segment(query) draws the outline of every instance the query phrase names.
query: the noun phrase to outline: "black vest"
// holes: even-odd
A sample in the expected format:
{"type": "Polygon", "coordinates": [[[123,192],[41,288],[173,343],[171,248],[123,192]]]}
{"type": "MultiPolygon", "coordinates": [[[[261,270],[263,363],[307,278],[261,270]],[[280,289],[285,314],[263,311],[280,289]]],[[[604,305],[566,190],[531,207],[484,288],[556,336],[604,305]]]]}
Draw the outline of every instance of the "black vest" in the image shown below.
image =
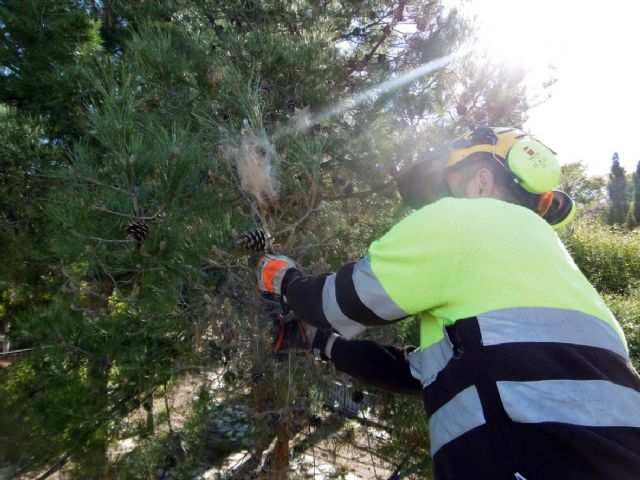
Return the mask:
{"type": "MultiPolygon", "coordinates": [[[[434,357],[424,353],[422,364],[433,370],[434,364],[441,363],[436,374],[423,375],[423,400],[428,416],[436,479],[512,480],[591,479],[640,480],[640,380],[624,351],[615,345],[614,337],[604,340],[598,331],[604,323],[597,319],[581,320],[577,331],[550,332],[534,327],[513,334],[498,323],[498,337],[505,331],[504,338],[493,338],[491,328],[496,319],[485,320],[480,316],[458,321],[445,329],[448,337],[434,357]]],[[[413,359],[412,370],[414,377],[421,366],[413,359]]],[[[559,313],[571,317],[571,311],[550,311],[552,316],[559,313]]],[[[567,322],[556,324],[572,326],[570,317],[567,322]]]]}

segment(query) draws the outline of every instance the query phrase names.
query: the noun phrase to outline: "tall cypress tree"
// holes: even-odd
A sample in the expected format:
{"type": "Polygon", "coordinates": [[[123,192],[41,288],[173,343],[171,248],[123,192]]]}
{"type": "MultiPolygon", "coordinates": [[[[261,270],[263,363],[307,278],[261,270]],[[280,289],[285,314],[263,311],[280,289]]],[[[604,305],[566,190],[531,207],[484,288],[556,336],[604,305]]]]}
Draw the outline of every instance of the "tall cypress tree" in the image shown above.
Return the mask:
{"type": "Polygon", "coordinates": [[[618,153],[614,152],[612,159],[612,164],[608,184],[609,206],[607,216],[607,221],[609,225],[618,224],[624,224],[626,220],[629,209],[629,192],[628,183],[624,167],[620,165],[618,153]]]}

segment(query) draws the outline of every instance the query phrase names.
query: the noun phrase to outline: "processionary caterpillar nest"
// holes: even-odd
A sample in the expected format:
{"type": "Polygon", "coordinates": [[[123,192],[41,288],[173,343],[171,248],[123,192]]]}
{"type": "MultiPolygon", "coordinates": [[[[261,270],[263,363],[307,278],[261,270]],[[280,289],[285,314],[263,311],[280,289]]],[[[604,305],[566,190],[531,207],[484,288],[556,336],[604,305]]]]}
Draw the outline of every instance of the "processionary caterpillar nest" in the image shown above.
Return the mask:
{"type": "Polygon", "coordinates": [[[251,133],[249,134],[243,133],[241,143],[236,151],[236,164],[241,183],[241,189],[253,195],[259,204],[277,198],[278,183],[273,176],[273,163],[276,158],[276,153],[273,147],[266,138],[261,138],[251,133]]]}

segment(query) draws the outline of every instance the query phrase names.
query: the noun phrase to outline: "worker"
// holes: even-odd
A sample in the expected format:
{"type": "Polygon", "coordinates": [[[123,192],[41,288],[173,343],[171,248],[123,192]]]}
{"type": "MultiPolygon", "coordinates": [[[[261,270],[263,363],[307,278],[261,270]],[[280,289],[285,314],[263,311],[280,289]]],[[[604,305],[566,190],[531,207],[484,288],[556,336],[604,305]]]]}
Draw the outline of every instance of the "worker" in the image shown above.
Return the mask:
{"type": "Polygon", "coordinates": [[[429,426],[430,445],[436,479],[545,479],[640,479],[640,378],[631,365],[624,335],[612,313],[572,260],[552,226],[559,227],[569,221],[576,207],[566,194],[554,190],[560,179],[560,166],[553,152],[533,137],[517,129],[482,127],[435,151],[397,176],[400,195],[415,210],[369,247],[368,255],[356,262],[344,265],[333,275],[305,276],[288,257],[267,255],[259,262],[258,275],[259,290],[284,297],[297,317],[306,324],[313,349],[343,371],[372,384],[396,392],[422,395],[429,426]],[[351,339],[367,327],[384,325],[415,315],[420,315],[420,347],[415,349],[384,346],[371,341],[351,339]]]}

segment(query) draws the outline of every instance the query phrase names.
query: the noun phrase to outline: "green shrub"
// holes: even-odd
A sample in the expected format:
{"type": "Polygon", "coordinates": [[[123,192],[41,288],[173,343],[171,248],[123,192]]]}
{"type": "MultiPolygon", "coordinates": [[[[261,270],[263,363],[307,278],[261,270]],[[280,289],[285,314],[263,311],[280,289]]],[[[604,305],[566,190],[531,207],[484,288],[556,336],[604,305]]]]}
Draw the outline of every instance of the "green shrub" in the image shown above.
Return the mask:
{"type": "Polygon", "coordinates": [[[640,284],[640,231],[627,232],[613,227],[586,225],[577,225],[573,232],[564,239],[567,247],[579,268],[586,276],[596,289],[602,293],[627,294],[640,284]]]}
{"type": "Polygon", "coordinates": [[[604,295],[604,300],[617,318],[625,333],[628,343],[631,360],[636,370],[640,370],[640,290],[634,290],[628,295],[622,295],[610,294],[604,295]]]}
{"type": "Polygon", "coordinates": [[[625,333],[629,348],[631,360],[637,370],[640,370],[640,230],[626,231],[619,228],[596,224],[586,219],[577,222],[572,232],[564,236],[563,240],[579,268],[602,295],[605,301],[618,320],[625,333]]]}

